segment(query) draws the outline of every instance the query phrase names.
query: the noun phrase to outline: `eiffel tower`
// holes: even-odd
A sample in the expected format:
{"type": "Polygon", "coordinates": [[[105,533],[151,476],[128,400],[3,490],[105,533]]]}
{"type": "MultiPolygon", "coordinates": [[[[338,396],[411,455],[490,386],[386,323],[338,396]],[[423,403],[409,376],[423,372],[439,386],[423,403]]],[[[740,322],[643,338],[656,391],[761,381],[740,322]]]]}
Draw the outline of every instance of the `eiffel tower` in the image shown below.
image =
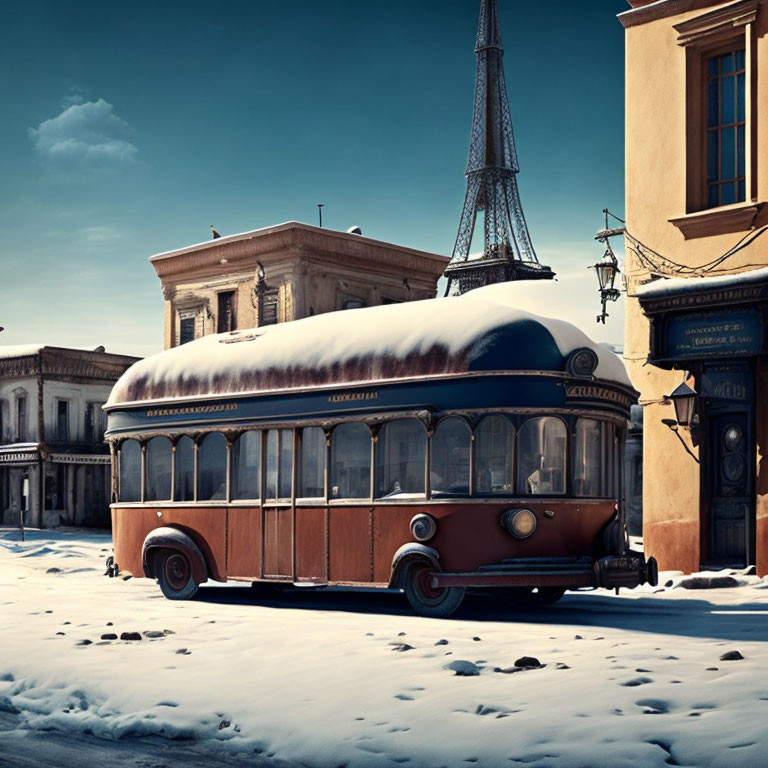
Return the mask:
{"type": "Polygon", "coordinates": [[[539,263],[531,241],[519,197],[516,178],[519,168],[503,68],[503,49],[498,14],[497,0],[481,0],[480,19],[476,47],[477,67],[473,121],[466,174],[467,188],[459,229],[451,260],[444,273],[448,280],[446,296],[454,285],[454,294],[461,294],[476,287],[505,281],[554,278],[555,274],[550,268],[539,263]],[[481,257],[468,259],[478,211],[484,211],[484,251],[481,257]]]}

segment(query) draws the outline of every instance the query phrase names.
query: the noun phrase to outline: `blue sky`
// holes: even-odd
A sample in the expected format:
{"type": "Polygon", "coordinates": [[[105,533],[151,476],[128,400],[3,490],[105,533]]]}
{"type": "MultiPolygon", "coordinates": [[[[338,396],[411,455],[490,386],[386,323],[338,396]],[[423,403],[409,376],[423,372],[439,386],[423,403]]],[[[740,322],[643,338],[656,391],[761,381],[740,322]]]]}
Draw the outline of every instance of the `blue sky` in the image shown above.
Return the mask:
{"type": "MultiPolygon", "coordinates": [[[[163,312],[159,281],[147,260],[150,255],[208,239],[210,223],[225,235],[291,220],[317,223],[316,203],[324,202],[324,225],[342,230],[357,223],[367,236],[449,255],[455,238],[465,187],[464,176],[472,108],[478,0],[329,0],[184,2],[4,0],[0,14],[0,97],[4,106],[0,129],[0,319],[2,344],[41,342],[75,346],[105,344],[110,351],[147,355],[161,348],[163,312]]],[[[546,3],[499,0],[507,80],[521,169],[518,182],[533,241],[541,260],[573,283],[576,316],[597,314],[594,274],[586,270],[602,253],[592,238],[606,206],[620,214],[623,209],[623,30],[614,16],[627,8],[626,0],[550,0],[546,3]]],[[[587,326],[586,331],[601,339],[620,343],[624,332],[621,308],[617,305],[607,327],[587,326]]]]}

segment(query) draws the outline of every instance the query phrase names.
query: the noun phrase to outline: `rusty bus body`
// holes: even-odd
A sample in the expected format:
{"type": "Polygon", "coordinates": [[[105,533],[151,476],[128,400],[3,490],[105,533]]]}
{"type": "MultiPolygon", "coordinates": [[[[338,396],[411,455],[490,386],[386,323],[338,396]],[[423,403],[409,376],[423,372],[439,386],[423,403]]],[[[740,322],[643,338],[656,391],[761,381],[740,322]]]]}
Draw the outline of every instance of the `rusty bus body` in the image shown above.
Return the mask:
{"type": "Polygon", "coordinates": [[[359,585],[403,588],[414,610],[426,615],[447,616],[459,606],[467,587],[499,588],[505,594],[541,601],[556,600],[567,588],[633,586],[657,580],[655,561],[629,549],[621,509],[620,467],[629,408],[636,394],[609,355],[579,332],[486,300],[483,288],[459,298],[427,302],[430,322],[410,305],[355,310],[259,329],[205,338],[139,363],[121,379],[106,407],[114,470],[112,516],[116,569],[157,579],[168,598],[190,598],[205,579],[314,585],[359,585]],[[488,318],[447,341],[443,325],[485,312],[488,318]],[[407,344],[381,343],[421,319],[427,326],[407,344]],[[318,338],[332,351],[317,352],[318,338]]]}

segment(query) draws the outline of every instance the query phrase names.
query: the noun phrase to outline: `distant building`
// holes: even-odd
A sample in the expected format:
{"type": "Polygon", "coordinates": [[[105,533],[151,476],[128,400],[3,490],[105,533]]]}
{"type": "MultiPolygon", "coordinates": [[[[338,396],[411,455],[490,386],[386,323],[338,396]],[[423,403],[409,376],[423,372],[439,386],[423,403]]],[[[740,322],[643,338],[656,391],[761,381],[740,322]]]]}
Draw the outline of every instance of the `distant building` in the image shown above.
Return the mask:
{"type": "Polygon", "coordinates": [[[353,232],[341,232],[293,222],[217,239],[153,256],[150,260],[160,278],[165,299],[165,349],[208,334],[284,322],[330,311],[431,298],[436,295],[437,282],[449,261],[447,257],[375,240],[353,232]]]}
{"type": "Polygon", "coordinates": [[[768,402],[764,394],[768,378],[768,268],[768,240],[768,87],[768,0],[712,1],[708,0],[628,0],[632,8],[618,16],[626,31],[626,254],[627,299],[625,356],[635,388],[641,391],[643,440],[643,529],[646,552],[658,558],[660,568],[695,571],[703,567],[743,567],[754,563],[759,575],[768,573],[768,402]],[[678,390],[694,407],[692,419],[678,419],[669,395],[678,390]]]}
{"type": "Polygon", "coordinates": [[[139,358],[106,353],[102,348],[92,351],[35,345],[21,346],[0,346],[0,524],[18,525],[23,510],[25,523],[32,526],[81,525],[108,526],[110,521],[109,504],[110,455],[103,441],[104,417],[101,408],[117,378],[139,358]]]}

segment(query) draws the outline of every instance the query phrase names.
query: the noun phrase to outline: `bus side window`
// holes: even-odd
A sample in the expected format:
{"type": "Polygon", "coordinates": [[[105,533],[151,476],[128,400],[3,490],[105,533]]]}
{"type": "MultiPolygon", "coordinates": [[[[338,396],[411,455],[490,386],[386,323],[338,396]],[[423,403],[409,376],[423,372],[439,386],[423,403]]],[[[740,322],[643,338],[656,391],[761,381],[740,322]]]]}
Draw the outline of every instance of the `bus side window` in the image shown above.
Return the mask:
{"type": "Polygon", "coordinates": [[[479,494],[491,494],[510,495],[514,494],[514,427],[506,417],[501,415],[489,415],[481,421],[475,432],[475,492],[479,494]]]}
{"type": "Polygon", "coordinates": [[[616,449],[615,426],[608,422],[584,418],[579,418],[576,423],[574,443],[573,479],[575,496],[612,498],[616,493],[615,482],[616,449]]]}
{"type": "Polygon", "coordinates": [[[371,441],[371,432],[367,425],[360,423],[343,423],[333,430],[331,448],[331,487],[329,495],[331,499],[365,499],[370,498],[371,441]]]}
{"type": "Polygon", "coordinates": [[[231,464],[231,499],[236,500],[260,500],[261,488],[261,431],[250,430],[241,434],[232,447],[231,464]]]}
{"type": "Polygon", "coordinates": [[[138,441],[129,438],[120,445],[120,491],[119,495],[120,501],[131,502],[141,501],[141,447],[138,441]]]}
{"type": "Polygon", "coordinates": [[[376,448],[376,498],[389,498],[404,494],[425,494],[426,429],[422,421],[415,418],[404,418],[385,423],[380,431],[376,448]]]}
{"type": "Polygon", "coordinates": [[[293,439],[293,429],[269,429],[267,435],[266,478],[266,498],[271,500],[280,499],[290,499],[292,487],[293,439]]]}
{"type": "Polygon", "coordinates": [[[197,501],[218,500],[226,499],[226,438],[221,433],[209,433],[201,442],[198,454],[198,492],[197,501]]]}
{"type": "Polygon", "coordinates": [[[563,421],[554,417],[532,418],[524,422],[520,429],[519,437],[518,476],[518,493],[530,495],[564,494],[565,490],[566,464],[566,427],[563,421]]]}
{"type": "Polygon", "coordinates": [[[172,446],[170,440],[160,435],[149,440],[146,447],[146,456],[145,501],[162,501],[171,499],[172,446]]]}
{"type": "Polygon", "coordinates": [[[298,496],[302,498],[323,498],[325,494],[325,469],[326,447],[325,434],[322,428],[316,427],[302,429],[301,439],[300,466],[300,486],[298,496]]]}
{"type": "Polygon", "coordinates": [[[431,453],[431,489],[433,495],[465,495],[469,494],[470,452],[470,431],[466,421],[457,417],[448,417],[440,421],[432,438],[431,453]]]}
{"type": "Polygon", "coordinates": [[[195,450],[194,442],[190,436],[182,436],[176,444],[175,457],[175,468],[174,501],[194,501],[194,472],[195,450]]]}

